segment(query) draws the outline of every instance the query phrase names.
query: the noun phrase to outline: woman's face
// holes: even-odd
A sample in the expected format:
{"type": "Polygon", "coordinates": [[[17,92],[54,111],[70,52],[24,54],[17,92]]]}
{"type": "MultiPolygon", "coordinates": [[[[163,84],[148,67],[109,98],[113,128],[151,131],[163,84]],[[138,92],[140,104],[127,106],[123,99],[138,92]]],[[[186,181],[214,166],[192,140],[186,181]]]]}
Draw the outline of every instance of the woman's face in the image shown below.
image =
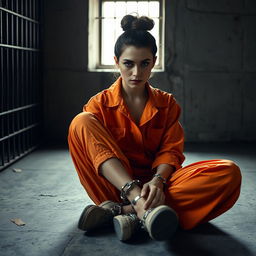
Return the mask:
{"type": "Polygon", "coordinates": [[[115,58],[116,65],[119,69],[121,74],[124,87],[135,88],[140,86],[144,86],[150,77],[151,71],[154,66],[156,59],[149,48],[138,48],[134,46],[127,46],[123,51],[118,61],[116,57],[115,58]]]}

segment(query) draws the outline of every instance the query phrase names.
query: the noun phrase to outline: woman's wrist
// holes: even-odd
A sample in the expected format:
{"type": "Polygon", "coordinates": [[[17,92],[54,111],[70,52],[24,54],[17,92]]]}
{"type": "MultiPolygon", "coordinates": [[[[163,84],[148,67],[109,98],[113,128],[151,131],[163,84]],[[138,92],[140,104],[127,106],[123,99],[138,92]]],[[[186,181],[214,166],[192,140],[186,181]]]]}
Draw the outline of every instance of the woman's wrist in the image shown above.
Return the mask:
{"type": "Polygon", "coordinates": [[[131,203],[132,199],[133,201],[135,197],[141,194],[141,189],[140,187],[136,185],[132,190],[131,189],[128,195],[127,194],[127,198],[131,203]]]}
{"type": "Polygon", "coordinates": [[[156,177],[153,177],[151,181],[153,184],[163,190],[164,190],[165,184],[164,182],[163,184],[163,181],[156,177]]]}
{"type": "Polygon", "coordinates": [[[157,179],[163,183],[166,183],[166,180],[161,174],[157,173],[153,175],[153,178],[157,179]]]}
{"type": "Polygon", "coordinates": [[[157,176],[158,179],[162,180],[162,181],[165,185],[169,179],[169,178],[174,171],[175,171],[175,167],[171,165],[167,164],[161,164],[155,168],[155,173],[153,177],[156,176],[157,176]]]}

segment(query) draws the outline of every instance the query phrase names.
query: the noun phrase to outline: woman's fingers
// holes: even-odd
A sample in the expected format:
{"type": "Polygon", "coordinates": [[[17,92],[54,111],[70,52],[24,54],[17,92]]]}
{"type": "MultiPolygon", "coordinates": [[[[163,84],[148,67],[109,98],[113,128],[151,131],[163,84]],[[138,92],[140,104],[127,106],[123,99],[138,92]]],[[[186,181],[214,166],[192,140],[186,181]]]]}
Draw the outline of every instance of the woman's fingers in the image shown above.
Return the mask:
{"type": "Polygon", "coordinates": [[[162,204],[164,204],[165,200],[165,196],[162,190],[157,187],[153,186],[149,186],[150,190],[148,197],[144,205],[144,209],[147,210],[149,208],[153,208],[162,204]]]}
{"type": "Polygon", "coordinates": [[[157,189],[154,197],[151,202],[148,206],[148,208],[153,208],[158,206],[162,204],[163,200],[163,192],[159,189],[157,189]]]}
{"type": "Polygon", "coordinates": [[[144,197],[145,197],[148,191],[149,185],[148,184],[144,184],[141,191],[141,196],[144,197]]]}
{"type": "Polygon", "coordinates": [[[160,202],[159,205],[163,205],[165,202],[165,194],[162,192],[160,201],[158,202],[160,202]]]}
{"type": "Polygon", "coordinates": [[[149,192],[148,196],[144,205],[144,208],[146,211],[151,204],[154,199],[157,192],[157,188],[154,186],[149,185],[149,192]]]}

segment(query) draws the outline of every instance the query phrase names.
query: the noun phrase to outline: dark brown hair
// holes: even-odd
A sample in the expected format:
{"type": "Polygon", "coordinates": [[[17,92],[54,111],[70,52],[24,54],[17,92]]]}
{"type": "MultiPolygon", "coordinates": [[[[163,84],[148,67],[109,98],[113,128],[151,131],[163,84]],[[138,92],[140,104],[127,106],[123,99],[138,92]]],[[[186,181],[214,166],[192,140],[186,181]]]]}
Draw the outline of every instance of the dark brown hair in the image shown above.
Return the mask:
{"type": "Polygon", "coordinates": [[[154,27],[154,21],[151,19],[145,16],[137,17],[130,15],[125,15],[121,21],[121,26],[124,31],[119,37],[116,42],[114,50],[115,52],[115,56],[116,56],[118,60],[122,53],[125,47],[130,45],[138,47],[143,47],[150,48],[153,55],[154,56],[156,55],[157,49],[155,38],[147,31],[150,30],[154,27]]]}

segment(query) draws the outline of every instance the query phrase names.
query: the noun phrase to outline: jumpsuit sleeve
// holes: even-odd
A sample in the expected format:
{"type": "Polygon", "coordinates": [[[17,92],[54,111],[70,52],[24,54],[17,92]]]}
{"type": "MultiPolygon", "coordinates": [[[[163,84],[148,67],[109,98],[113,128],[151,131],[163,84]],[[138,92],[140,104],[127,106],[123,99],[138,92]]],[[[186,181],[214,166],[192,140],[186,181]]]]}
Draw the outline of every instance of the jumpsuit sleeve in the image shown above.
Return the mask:
{"type": "Polygon", "coordinates": [[[83,112],[89,112],[95,115],[98,120],[103,124],[104,122],[104,117],[102,109],[102,105],[100,101],[99,97],[96,97],[99,95],[97,95],[93,97],[83,106],[83,112]]]}
{"type": "Polygon", "coordinates": [[[185,158],[183,154],[184,142],[184,134],[182,126],[178,120],[180,115],[181,109],[172,95],[170,104],[168,108],[166,125],[159,150],[156,155],[154,161],[152,165],[152,169],[155,169],[158,165],[163,164],[168,164],[175,167],[176,170],[180,169],[183,162],[185,158]]]}

